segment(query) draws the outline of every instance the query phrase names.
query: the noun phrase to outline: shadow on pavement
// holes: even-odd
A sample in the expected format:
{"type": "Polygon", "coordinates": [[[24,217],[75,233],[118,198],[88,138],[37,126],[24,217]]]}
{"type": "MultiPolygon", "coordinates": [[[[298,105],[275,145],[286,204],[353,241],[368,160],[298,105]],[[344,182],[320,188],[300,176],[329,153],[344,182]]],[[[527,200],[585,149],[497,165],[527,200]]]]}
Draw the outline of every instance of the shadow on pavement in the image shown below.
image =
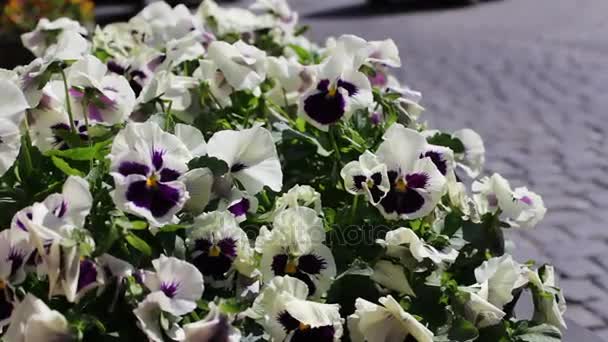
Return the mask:
{"type": "Polygon", "coordinates": [[[386,1],[368,1],[350,5],[326,9],[307,14],[303,17],[310,18],[346,18],[370,16],[388,15],[392,14],[414,12],[433,11],[455,9],[468,7],[467,1],[445,0],[411,0],[407,1],[393,0],[392,2],[386,1]]]}

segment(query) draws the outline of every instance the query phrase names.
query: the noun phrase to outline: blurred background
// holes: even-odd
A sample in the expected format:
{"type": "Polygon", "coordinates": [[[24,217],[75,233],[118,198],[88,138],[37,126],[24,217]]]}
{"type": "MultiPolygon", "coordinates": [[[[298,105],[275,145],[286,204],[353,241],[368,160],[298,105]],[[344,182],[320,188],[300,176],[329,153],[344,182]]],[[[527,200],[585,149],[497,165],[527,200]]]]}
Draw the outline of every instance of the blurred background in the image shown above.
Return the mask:
{"type": "MultiPolygon", "coordinates": [[[[470,5],[464,0],[293,0],[289,3],[299,12],[301,22],[310,25],[310,36],[320,43],[329,35],[352,33],[368,39],[393,38],[399,47],[405,66],[397,72],[400,79],[424,94],[422,103],[427,109],[425,117],[430,126],[450,130],[469,127],[479,132],[486,142],[488,172],[499,171],[516,186],[525,185],[542,195],[549,210],[545,220],[535,230],[514,232],[511,236],[518,247],[514,252],[520,261],[535,259],[541,262],[550,260],[561,273],[561,284],[569,301],[567,317],[608,339],[608,227],[606,218],[608,205],[608,0],[498,0],[470,5]]],[[[32,56],[20,49],[18,34],[32,29],[38,17],[56,17],[66,13],[93,26],[95,21],[100,24],[127,19],[142,7],[145,1],[111,0],[0,0],[2,15],[0,34],[0,62],[3,67],[27,63],[32,56]]],[[[218,1],[226,6],[247,6],[251,1],[218,1]]]]}

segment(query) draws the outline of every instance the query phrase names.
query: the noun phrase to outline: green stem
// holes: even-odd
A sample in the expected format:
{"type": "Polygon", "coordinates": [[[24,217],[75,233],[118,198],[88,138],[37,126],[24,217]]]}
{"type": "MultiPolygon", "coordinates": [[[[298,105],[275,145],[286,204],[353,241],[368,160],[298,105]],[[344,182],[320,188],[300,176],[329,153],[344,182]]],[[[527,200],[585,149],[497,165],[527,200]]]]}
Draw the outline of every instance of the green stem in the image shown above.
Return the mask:
{"type": "MultiPolygon", "coordinates": [[[[59,69],[62,71],[60,71],[63,81],[66,100],[66,105],[69,118],[70,122],[70,126],[71,130],[73,133],[77,133],[74,124],[74,119],[72,111],[71,104],[68,87],[67,80],[67,78],[63,69],[59,69]]],[[[85,116],[86,118],[86,114],[85,112],[85,116]]]]}
{"type": "Polygon", "coordinates": [[[218,100],[213,94],[210,89],[207,89],[208,93],[209,96],[212,100],[219,108],[223,110],[223,107],[218,100]]]}
{"type": "Polygon", "coordinates": [[[335,133],[335,129],[334,127],[330,127],[329,132],[330,141],[335,152],[336,159],[340,167],[341,165],[342,167],[342,159],[339,147],[336,140],[335,133]]]}
{"type": "Polygon", "coordinates": [[[173,126],[173,119],[171,109],[172,111],[172,101],[168,101],[168,104],[167,109],[165,113],[166,114],[165,121],[165,130],[169,132],[170,132],[173,126]]]}
{"type": "Polygon", "coordinates": [[[351,209],[351,220],[354,221],[354,217],[355,217],[357,212],[359,199],[359,195],[355,195],[353,199],[353,201],[351,209]]]}
{"type": "Polygon", "coordinates": [[[24,121],[26,130],[26,134],[24,136],[24,141],[25,143],[23,148],[26,168],[26,175],[29,175],[33,169],[33,163],[31,155],[30,149],[32,145],[31,142],[30,131],[29,122],[27,114],[26,113],[24,121]]]}
{"type": "MultiPolygon", "coordinates": [[[[89,148],[92,148],[93,144],[92,143],[92,136],[90,130],[90,126],[88,116],[88,104],[85,98],[84,107],[84,115],[83,115],[85,123],[88,139],[87,138],[89,148]]],[[[94,158],[91,158],[90,161],[89,165],[90,167],[89,171],[93,169],[94,165],[94,158]]]]}

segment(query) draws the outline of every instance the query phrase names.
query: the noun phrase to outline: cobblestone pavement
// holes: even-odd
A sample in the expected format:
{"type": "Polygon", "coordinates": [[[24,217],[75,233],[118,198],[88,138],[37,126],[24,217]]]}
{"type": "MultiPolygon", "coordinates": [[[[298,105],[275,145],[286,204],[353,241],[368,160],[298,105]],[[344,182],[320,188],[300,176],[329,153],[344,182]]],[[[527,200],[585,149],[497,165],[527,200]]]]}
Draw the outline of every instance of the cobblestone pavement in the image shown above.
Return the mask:
{"type": "Polygon", "coordinates": [[[522,261],[532,258],[542,261],[551,260],[561,272],[561,284],[570,303],[567,317],[608,339],[608,164],[608,0],[508,0],[485,3],[474,7],[415,10],[392,8],[388,10],[372,9],[355,0],[301,0],[292,2],[306,23],[314,24],[311,35],[320,40],[329,34],[353,33],[371,39],[393,38],[400,48],[405,67],[399,75],[413,87],[423,92],[427,118],[432,126],[451,130],[469,126],[481,133],[486,143],[489,171],[499,171],[517,185],[526,185],[543,196],[549,211],[544,222],[534,230],[518,232],[511,235],[518,247],[515,253],[522,261]]]}

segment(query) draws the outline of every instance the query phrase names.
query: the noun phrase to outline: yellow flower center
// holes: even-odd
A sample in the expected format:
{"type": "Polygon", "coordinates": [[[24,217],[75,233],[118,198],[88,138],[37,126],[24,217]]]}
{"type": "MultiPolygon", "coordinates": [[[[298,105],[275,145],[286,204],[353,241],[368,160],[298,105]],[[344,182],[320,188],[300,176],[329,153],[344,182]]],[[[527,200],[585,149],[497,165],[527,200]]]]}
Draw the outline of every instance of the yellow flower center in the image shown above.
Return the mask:
{"type": "Polygon", "coordinates": [[[373,186],[375,185],[373,180],[372,179],[368,179],[366,183],[366,186],[371,189],[371,188],[375,187],[373,186]]]}
{"type": "Polygon", "coordinates": [[[218,257],[220,255],[221,251],[221,250],[217,245],[213,245],[209,250],[209,256],[214,257],[218,257]]]}
{"type": "Polygon", "coordinates": [[[397,179],[395,183],[395,189],[400,192],[405,192],[407,189],[408,188],[408,184],[404,177],[401,177],[397,179]]]}
{"type": "Polygon", "coordinates": [[[297,267],[294,261],[293,260],[289,260],[285,267],[285,273],[289,274],[293,274],[297,272],[297,267]]]}
{"type": "Polygon", "coordinates": [[[330,87],[328,91],[328,95],[331,97],[334,97],[337,93],[337,87],[333,86],[331,87],[330,87]]]}
{"type": "Polygon", "coordinates": [[[0,280],[0,290],[2,290],[6,288],[6,283],[5,285],[4,281],[0,280]]]}
{"type": "Polygon", "coordinates": [[[312,327],[310,325],[300,322],[299,326],[299,330],[304,331],[308,330],[312,327]]]}
{"type": "Polygon", "coordinates": [[[151,176],[147,178],[146,182],[146,186],[149,188],[151,188],[156,187],[158,183],[158,179],[157,179],[156,175],[151,175],[151,176]]]}

